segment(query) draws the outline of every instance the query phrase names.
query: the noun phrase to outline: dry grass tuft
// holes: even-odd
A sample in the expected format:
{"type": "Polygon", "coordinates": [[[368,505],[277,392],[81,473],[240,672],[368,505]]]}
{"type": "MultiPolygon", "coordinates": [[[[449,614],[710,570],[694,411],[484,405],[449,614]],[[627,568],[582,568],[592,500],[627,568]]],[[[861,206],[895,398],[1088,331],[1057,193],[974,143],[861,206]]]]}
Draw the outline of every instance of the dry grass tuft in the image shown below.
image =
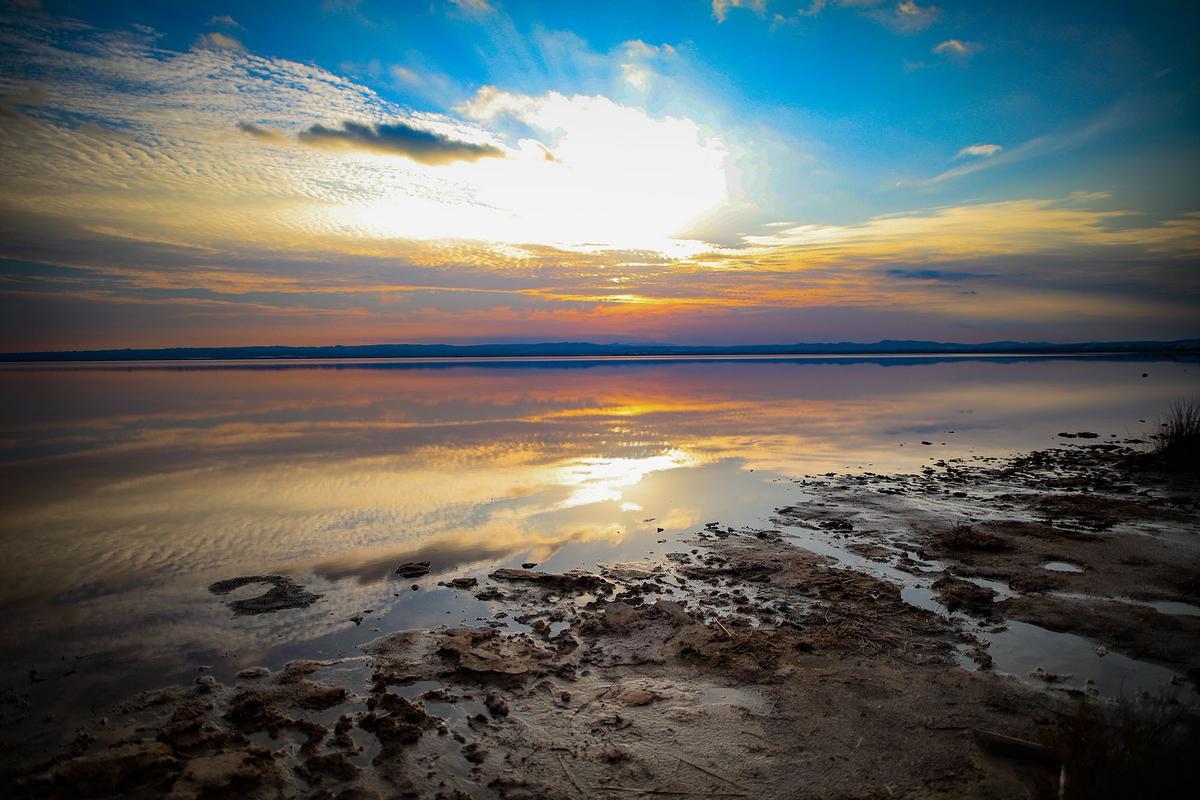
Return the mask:
{"type": "Polygon", "coordinates": [[[1154,443],[1154,453],[1167,465],[1174,468],[1195,470],[1200,467],[1200,398],[1186,398],[1172,403],[1160,421],[1160,430],[1152,436],[1154,443]]]}
{"type": "Polygon", "coordinates": [[[976,530],[968,525],[960,524],[936,537],[938,542],[946,550],[978,550],[995,551],[1012,549],[1012,545],[1004,539],[996,535],[976,530]]]}

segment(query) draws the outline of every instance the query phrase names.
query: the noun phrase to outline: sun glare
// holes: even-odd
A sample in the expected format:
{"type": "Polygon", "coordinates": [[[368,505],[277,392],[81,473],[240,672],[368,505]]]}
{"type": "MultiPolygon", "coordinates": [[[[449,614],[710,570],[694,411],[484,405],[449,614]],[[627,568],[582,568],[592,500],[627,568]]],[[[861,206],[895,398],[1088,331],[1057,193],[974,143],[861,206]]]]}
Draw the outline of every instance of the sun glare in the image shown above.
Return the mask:
{"type": "Polygon", "coordinates": [[[603,97],[548,95],[537,98],[482,92],[464,111],[479,120],[514,119],[538,134],[539,139],[523,138],[501,158],[437,167],[423,167],[385,155],[359,152],[328,154],[328,171],[352,170],[370,175],[371,192],[352,203],[319,211],[329,226],[370,238],[461,239],[464,231],[482,241],[514,244],[537,243],[572,249],[649,249],[674,257],[687,257],[705,249],[704,244],[679,238],[696,220],[728,200],[725,145],[717,138],[705,137],[694,121],[679,117],[656,118],[603,97]],[[414,176],[429,191],[413,192],[414,176]]]}

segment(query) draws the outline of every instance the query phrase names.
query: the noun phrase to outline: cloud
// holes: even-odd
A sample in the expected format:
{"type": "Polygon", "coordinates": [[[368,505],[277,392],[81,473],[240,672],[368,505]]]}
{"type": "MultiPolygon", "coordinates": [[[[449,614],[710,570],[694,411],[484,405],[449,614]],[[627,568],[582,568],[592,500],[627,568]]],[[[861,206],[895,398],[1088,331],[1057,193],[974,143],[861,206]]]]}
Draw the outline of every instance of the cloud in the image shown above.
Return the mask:
{"type": "Polygon", "coordinates": [[[902,279],[947,282],[956,282],[976,280],[985,280],[996,276],[980,273],[949,271],[934,269],[914,269],[892,268],[885,271],[889,277],[902,279]]]}
{"type": "Polygon", "coordinates": [[[461,12],[468,15],[476,16],[480,16],[492,13],[496,10],[485,0],[450,0],[448,1],[461,12]]]}
{"type": "Polygon", "coordinates": [[[977,144],[961,148],[954,158],[955,160],[967,157],[992,157],[1003,149],[1000,145],[994,144],[977,144]]]}
{"type": "Polygon", "coordinates": [[[414,87],[419,86],[424,82],[420,74],[410,68],[395,64],[388,67],[388,73],[395,83],[414,87]]]}
{"type": "Polygon", "coordinates": [[[1079,252],[1109,248],[1137,248],[1145,252],[1188,258],[1200,257],[1200,213],[1143,227],[1120,227],[1120,223],[1133,215],[1128,211],[1094,209],[1095,203],[1109,198],[1103,194],[1077,193],[1063,198],[1010,200],[942,207],[875,217],[855,226],[807,225],[775,231],[767,235],[745,237],[746,243],[788,253],[805,263],[882,260],[931,261],[966,258],[1000,257],[1021,254],[1079,252]]]}
{"type": "Polygon", "coordinates": [[[890,3],[881,3],[876,0],[839,0],[838,5],[860,9],[859,13],[899,34],[910,35],[924,30],[931,26],[941,14],[941,9],[935,6],[921,6],[914,0],[903,0],[894,4],[890,3]]]}
{"type": "Polygon", "coordinates": [[[983,49],[978,43],[952,38],[943,41],[933,47],[931,52],[958,61],[966,61],[983,49]]]}
{"type": "Polygon", "coordinates": [[[632,63],[621,63],[622,77],[624,81],[639,91],[644,91],[648,88],[653,73],[644,65],[632,63]]]}
{"type": "Polygon", "coordinates": [[[229,15],[214,15],[208,22],[208,27],[222,27],[230,29],[235,29],[246,30],[236,19],[229,15]]]}
{"type": "MultiPolygon", "coordinates": [[[[986,169],[1040,157],[1077,147],[1106,134],[1142,121],[1145,111],[1131,107],[1129,103],[1121,101],[1079,127],[1038,136],[1010,149],[995,152],[984,158],[952,168],[918,183],[925,185],[931,185],[958,178],[986,169]]],[[[978,155],[969,152],[965,155],[978,155]]],[[[959,157],[965,154],[960,151],[959,157]]]]}
{"type": "MultiPolygon", "coordinates": [[[[898,33],[907,35],[923,31],[934,23],[941,14],[941,9],[935,6],[921,6],[914,0],[901,0],[897,3],[884,0],[809,0],[807,5],[801,4],[788,14],[774,13],[771,18],[771,29],[775,30],[782,26],[799,23],[805,18],[815,17],[829,7],[836,7],[849,9],[898,33]]],[[[765,16],[769,0],[712,0],[712,14],[719,24],[725,21],[732,8],[745,8],[753,11],[760,16],[765,16]]]]}
{"type": "Polygon", "coordinates": [[[765,12],[766,4],[766,0],[712,0],[712,16],[718,23],[722,23],[726,20],[728,13],[731,8],[743,8],[754,11],[757,14],[761,15],[765,12]]]}
{"type": "Polygon", "coordinates": [[[363,14],[361,10],[361,0],[323,0],[322,5],[322,11],[326,13],[339,14],[343,14],[348,16],[365,27],[375,27],[374,23],[363,14]]]}
{"type": "Polygon", "coordinates": [[[240,52],[246,51],[244,45],[236,38],[223,33],[215,31],[199,35],[195,41],[193,46],[198,49],[220,50],[240,52]]]}
{"type": "Polygon", "coordinates": [[[262,127],[246,122],[239,122],[237,128],[241,131],[260,141],[281,144],[289,142],[284,135],[278,131],[262,127]]]}
{"type": "Polygon", "coordinates": [[[300,142],[309,146],[364,150],[403,156],[423,164],[440,165],[461,161],[476,161],[482,158],[504,157],[504,151],[494,145],[456,140],[445,135],[399,122],[374,125],[345,121],[340,130],[316,124],[297,135],[300,142]]]}
{"type": "Polygon", "coordinates": [[[651,45],[639,39],[624,42],[612,51],[615,57],[619,58],[620,73],[623,81],[642,93],[649,89],[658,75],[651,65],[652,61],[660,63],[677,55],[677,50],[669,44],[651,45]]]}

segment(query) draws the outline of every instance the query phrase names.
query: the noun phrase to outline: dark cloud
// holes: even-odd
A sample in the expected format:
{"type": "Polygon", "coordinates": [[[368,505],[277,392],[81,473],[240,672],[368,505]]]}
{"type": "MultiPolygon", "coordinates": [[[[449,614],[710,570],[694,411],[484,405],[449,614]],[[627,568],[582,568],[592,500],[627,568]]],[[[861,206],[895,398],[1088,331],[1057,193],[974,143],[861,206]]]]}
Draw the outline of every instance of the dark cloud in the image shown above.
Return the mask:
{"type": "Polygon", "coordinates": [[[260,141],[279,143],[285,143],[286,140],[282,133],[268,128],[264,128],[247,122],[240,122],[237,127],[241,131],[260,141]]]}
{"type": "Polygon", "coordinates": [[[438,165],[461,161],[475,161],[482,158],[504,156],[502,149],[489,145],[459,141],[431,131],[415,128],[405,124],[370,125],[352,122],[344,122],[341,129],[332,128],[317,124],[300,133],[298,138],[301,143],[312,146],[367,150],[403,156],[425,164],[438,165]]]}
{"type": "Polygon", "coordinates": [[[929,280],[951,282],[977,280],[983,280],[995,277],[994,275],[977,273],[947,271],[932,269],[910,269],[895,268],[887,270],[887,275],[894,278],[918,280],[929,280]]]}

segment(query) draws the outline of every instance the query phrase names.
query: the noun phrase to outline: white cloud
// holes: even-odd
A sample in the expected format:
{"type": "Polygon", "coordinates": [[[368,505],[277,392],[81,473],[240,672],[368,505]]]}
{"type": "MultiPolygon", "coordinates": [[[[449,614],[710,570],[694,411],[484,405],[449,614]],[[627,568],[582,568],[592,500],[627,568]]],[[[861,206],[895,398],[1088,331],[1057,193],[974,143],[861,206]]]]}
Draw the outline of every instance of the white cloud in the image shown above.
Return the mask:
{"type": "MultiPolygon", "coordinates": [[[[848,8],[900,34],[912,34],[925,30],[937,20],[942,10],[935,6],[923,6],[914,0],[900,0],[894,3],[883,0],[810,0],[806,5],[802,4],[788,13],[773,13],[771,19],[771,29],[800,22],[805,18],[815,17],[828,7],[848,8]]],[[[712,0],[713,17],[720,23],[725,21],[732,8],[745,8],[753,11],[760,16],[765,16],[769,0],[712,0]]]]}
{"type": "Polygon", "coordinates": [[[29,112],[33,124],[12,128],[0,142],[6,189],[0,207],[48,214],[138,241],[185,242],[198,247],[239,247],[284,242],[315,249],[318,243],[466,239],[489,243],[616,246],[679,251],[672,238],[727,198],[726,144],[685,117],[659,117],[600,95],[524,95],[483,89],[461,108],[468,117],[414,112],[383,99],[363,85],[318,67],[223,47],[198,47],[182,52],[156,47],[151,39],[91,31],[75,34],[27,29],[0,58],[0,72],[14,80],[37,74],[47,101],[29,112]],[[431,166],[364,150],[311,149],[291,146],[298,134],[317,125],[339,130],[347,121],[366,126],[410,126],[448,139],[504,149],[507,158],[431,166]]]}
{"type": "MultiPolygon", "coordinates": [[[[629,246],[678,234],[697,218],[727,201],[726,148],[722,141],[704,135],[696,123],[684,117],[653,117],[642,109],[621,104],[602,96],[547,94],[533,97],[486,87],[458,110],[481,124],[501,125],[508,119],[539,132],[559,163],[547,163],[542,150],[527,140],[521,144],[544,164],[540,169],[526,171],[520,193],[521,216],[541,220],[560,232],[563,241],[602,241],[629,246]]],[[[502,164],[479,165],[481,170],[493,170],[502,164]]]]}
{"type": "Polygon", "coordinates": [[[449,0],[450,3],[464,13],[477,16],[492,13],[495,9],[485,0],[449,0]]]}
{"type": "Polygon", "coordinates": [[[197,48],[204,49],[238,51],[245,51],[244,45],[237,38],[215,31],[198,36],[193,46],[197,48]]]}
{"type": "Polygon", "coordinates": [[[983,49],[979,43],[952,38],[943,41],[933,47],[930,52],[960,61],[965,61],[983,49]]]}
{"type": "Polygon", "coordinates": [[[643,65],[631,63],[622,63],[621,67],[623,80],[640,91],[644,91],[648,88],[653,73],[643,65]]]}
{"type": "Polygon", "coordinates": [[[712,16],[720,23],[726,20],[728,13],[731,8],[745,8],[751,10],[760,15],[764,13],[766,5],[766,0],[712,0],[712,16]]]}
{"type": "Polygon", "coordinates": [[[222,27],[230,29],[235,29],[246,30],[236,19],[229,15],[216,15],[211,17],[208,23],[208,27],[222,27]]]}
{"type": "Polygon", "coordinates": [[[1120,101],[1101,114],[1079,126],[1041,135],[1014,147],[996,153],[991,156],[954,167],[918,183],[924,185],[931,185],[973,174],[979,171],[1027,160],[1078,147],[1118,129],[1136,124],[1145,118],[1146,110],[1126,101],[1120,101]]]}
{"type": "Polygon", "coordinates": [[[954,158],[958,159],[971,156],[976,157],[991,157],[1003,149],[1000,145],[994,144],[977,144],[961,148],[954,158]]]}
{"type": "Polygon", "coordinates": [[[404,66],[396,64],[388,67],[388,73],[396,83],[403,84],[410,86],[420,86],[423,82],[422,77],[414,70],[404,66]]]}

